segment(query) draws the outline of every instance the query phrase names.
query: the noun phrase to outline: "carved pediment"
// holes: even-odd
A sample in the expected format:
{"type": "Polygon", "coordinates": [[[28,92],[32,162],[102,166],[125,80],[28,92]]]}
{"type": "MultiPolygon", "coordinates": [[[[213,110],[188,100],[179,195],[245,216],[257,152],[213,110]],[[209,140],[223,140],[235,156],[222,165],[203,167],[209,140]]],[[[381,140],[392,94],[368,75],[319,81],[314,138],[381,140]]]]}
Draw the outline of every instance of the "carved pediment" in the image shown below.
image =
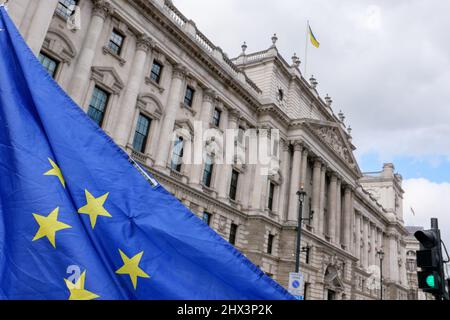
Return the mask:
{"type": "Polygon", "coordinates": [[[326,287],[331,288],[337,291],[341,291],[345,288],[344,287],[343,283],[339,275],[338,269],[333,265],[329,265],[326,270],[324,277],[324,283],[326,287]]]}
{"type": "Polygon", "coordinates": [[[161,103],[157,97],[151,94],[141,94],[138,98],[137,103],[137,107],[141,109],[144,113],[151,115],[152,117],[156,119],[160,119],[162,115],[163,111],[162,112],[163,108],[161,103]]]}
{"type": "Polygon", "coordinates": [[[124,88],[124,84],[117,73],[114,68],[110,67],[98,67],[94,66],[92,69],[92,79],[97,82],[101,84],[115,94],[118,94],[124,88]]]}
{"type": "Polygon", "coordinates": [[[353,154],[353,148],[347,139],[344,132],[335,124],[309,122],[305,124],[312,132],[315,135],[325,144],[331,149],[346,163],[355,170],[359,172],[357,162],[353,154]]]}
{"type": "Polygon", "coordinates": [[[50,28],[47,34],[43,44],[43,48],[52,53],[55,57],[64,62],[68,63],[69,65],[72,60],[77,54],[76,48],[72,41],[63,33],[58,30],[50,28]]]}

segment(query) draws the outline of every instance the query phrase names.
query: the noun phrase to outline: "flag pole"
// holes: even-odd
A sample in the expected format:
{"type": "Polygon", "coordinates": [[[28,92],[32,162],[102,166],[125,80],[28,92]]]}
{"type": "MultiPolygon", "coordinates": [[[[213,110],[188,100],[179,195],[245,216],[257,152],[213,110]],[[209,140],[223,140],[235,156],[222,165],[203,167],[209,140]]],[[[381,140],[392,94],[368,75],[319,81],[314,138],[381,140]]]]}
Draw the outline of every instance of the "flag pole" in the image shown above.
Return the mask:
{"type": "Polygon", "coordinates": [[[309,20],[307,20],[306,34],[305,51],[305,61],[304,76],[307,77],[307,61],[308,45],[308,34],[309,20]]]}

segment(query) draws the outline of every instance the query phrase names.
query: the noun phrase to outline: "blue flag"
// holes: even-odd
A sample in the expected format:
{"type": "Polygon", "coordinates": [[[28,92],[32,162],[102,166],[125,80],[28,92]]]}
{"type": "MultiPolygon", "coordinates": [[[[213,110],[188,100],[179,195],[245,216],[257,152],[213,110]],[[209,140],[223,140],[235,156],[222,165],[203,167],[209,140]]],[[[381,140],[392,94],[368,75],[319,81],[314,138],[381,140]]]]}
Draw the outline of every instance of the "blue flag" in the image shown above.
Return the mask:
{"type": "Polygon", "coordinates": [[[2,6],[0,11],[0,299],[212,299],[293,299],[288,292],[259,269],[185,207],[160,185],[152,186],[130,162],[129,158],[63,91],[40,64],[22,38],[2,6]]]}

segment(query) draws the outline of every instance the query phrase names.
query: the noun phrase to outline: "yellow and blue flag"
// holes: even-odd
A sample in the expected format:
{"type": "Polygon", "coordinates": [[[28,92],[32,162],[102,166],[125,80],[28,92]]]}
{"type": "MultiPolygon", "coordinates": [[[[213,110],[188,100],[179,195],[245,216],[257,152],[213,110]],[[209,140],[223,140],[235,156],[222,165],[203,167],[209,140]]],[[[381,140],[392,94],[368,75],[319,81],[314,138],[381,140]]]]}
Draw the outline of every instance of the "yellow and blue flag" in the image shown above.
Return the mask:
{"type": "Polygon", "coordinates": [[[320,44],[316,38],[308,22],[308,29],[310,40],[313,46],[317,48],[319,48],[320,44]]]}
{"type": "Polygon", "coordinates": [[[257,299],[294,299],[289,293],[264,273],[192,213],[160,185],[153,187],[130,162],[129,156],[116,145],[69,97],[46,72],[22,38],[2,6],[0,16],[0,299],[70,299],[74,300],[97,299],[257,299]]]}

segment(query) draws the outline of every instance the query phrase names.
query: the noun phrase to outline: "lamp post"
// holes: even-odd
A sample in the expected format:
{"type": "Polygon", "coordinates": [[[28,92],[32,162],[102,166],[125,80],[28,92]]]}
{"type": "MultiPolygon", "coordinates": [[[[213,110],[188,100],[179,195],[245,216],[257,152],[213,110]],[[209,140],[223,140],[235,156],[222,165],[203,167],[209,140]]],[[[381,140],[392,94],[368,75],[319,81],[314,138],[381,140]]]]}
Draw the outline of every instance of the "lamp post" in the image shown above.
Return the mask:
{"type": "Polygon", "coordinates": [[[308,221],[312,220],[313,215],[313,211],[310,212],[309,218],[303,218],[303,205],[306,194],[302,185],[300,189],[297,193],[297,194],[299,198],[299,206],[298,221],[297,234],[296,255],[296,261],[295,272],[299,274],[300,268],[300,254],[302,250],[301,249],[301,229],[302,221],[308,221]]]}
{"type": "Polygon", "coordinates": [[[380,264],[380,300],[383,300],[383,266],[382,262],[384,257],[384,251],[381,249],[377,251],[377,255],[379,256],[380,264]]]}

